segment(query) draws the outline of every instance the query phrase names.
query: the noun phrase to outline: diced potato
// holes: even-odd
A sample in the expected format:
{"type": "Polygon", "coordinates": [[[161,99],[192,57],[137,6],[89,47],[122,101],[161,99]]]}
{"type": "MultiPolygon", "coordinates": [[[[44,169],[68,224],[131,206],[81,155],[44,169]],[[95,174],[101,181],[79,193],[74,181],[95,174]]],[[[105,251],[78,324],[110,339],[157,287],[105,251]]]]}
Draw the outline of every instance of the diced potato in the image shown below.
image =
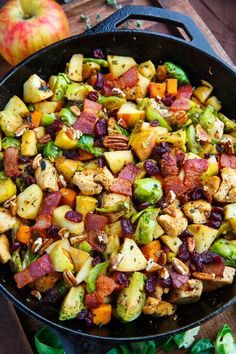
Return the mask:
{"type": "Polygon", "coordinates": [[[196,252],[201,253],[208,250],[213,242],[217,236],[217,234],[218,230],[209,227],[205,225],[197,224],[193,224],[188,226],[187,231],[193,234],[196,246],[195,247],[196,252]]]}
{"type": "Polygon", "coordinates": [[[190,279],[187,283],[183,285],[179,288],[178,289],[176,288],[172,290],[171,291],[168,295],[168,301],[171,303],[181,305],[181,304],[185,304],[197,302],[200,298],[203,290],[203,282],[197,279],[190,279]]]}
{"type": "Polygon", "coordinates": [[[29,157],[33,156],[37,154],[37,139],[36,134],[34,130],[27,130],[23,133],[22,138],[21,149],[21,153],[23,156],[27,156],[29,157]]]}
{"type": "Polygon", "coordinates": [[[119,250],[120,246],[120,241],[119,236],[115,235],[111,235],[108,237],[108,241],[105,253],[107,253],[105,254],[112,257],[112,258],[116,256],[119,250]]]}
{"type": "Polygon", "coordinates": [[[75,149],[77,146],[77,140],[72,140],[66,133],[65,129],[61,129],[56,136],[56,138],[54,142],[55,145],[63,149],[67,150],[71,149],[75,149]]]}
{"type": "Polygon", "coordinates": [[[17,191],[16,186],[10,178],[3,180],[0,181],[0,203],[3,203],[14,195],[15,195],[17,191]]]}
{"type": "Polygon", "coordinates": [[[139,79],[136,85],[130,88],[129,87],[123,90],[124,94],[125,93],[127,101],[128,100],[137,100],[137,99],[146,97],[148,92],[148,88],[150,83],[150,80],[145,77],[139,73],[138,72],[139,79]]]}
{"type": "Polygon", "coordinates": [[[119,220],[115,221],[115,222],[105,225],[105,231],[108,236],[116,236],[120,237],[124,234],[123,233],[121,225],[121,221],[119,220]]]}
{"type": "Polygon", "coordinates": [[[82,169],[83,164],[82,162],[69,159],[67,159],[63,156],[59,157],[55,160],[55,166],[58,173],[63,175],[65,177],[66,181],[70,182],[73,176],[76,171],[82,169]]]}
{"type": "Polygon", "coordinates": [[[69,250],[69,252],[71,256],[74,266],[75,271],[77,272],[81,271],[80,270],[89,258],[90,258],[89,253],[86,252],[76,248],[72,247],[70,247],[69,250]]]}
{"type": "Polygon", "coordinates": [[[109,71],[111,72],[114,77],[114,78],[118,78],[120,76],[132,67],[137,64],[133,58],[132,57],[120,56],[112,55],[108,55],[107,58],[109,67],[109,71]]]}
{"type": "Polygon", "coordinates": [[[206,223],[210,214],[211,208],[211,204],[207,202],[204,200],[199,200],[195,201],[191,201],[185,204],[182,209],[184,213],[193,223],[197,223],[202,224],[206,223]]]}
{"type": "Polygon", "coordinates": [[[40,163],[35,172],[35,178],[37,183],[42,190],[51,191],[49,192],[58,191],[59,189],[58,182],[58,175],[56,170],[54,166],[50,161],[45,159],[44,164],[40,163]]]}
{"type": "Polygon", "coordinates": [[[11,230],[16,223],[17,222],[17,218],[12,216],[9,210],[9,209],[4,208],[0,208],[0,233],[3,233],[9,230],[11,230]]]}
{"type": "Polygon", "coordinates": [[[43,126],[39,126],[41,127],[34,128],[34,131],[36,135],[37,140],[41,139],[46,133],[45,132],[45,128],[43,126]]]}
{"type": "Polygon", "coordinates": [[[25,219],[35,219],[39,211],[43,196],[43,193],[40,187],[36,184],[32,184],[24,190],[24,191],[17,195],[17,214],[21,217],[25,219]]]}
{"type": "Polygon", "coordinates": [[[68,251],[69,251],[70,247],[71,247],[70,244],[69,240],[66,238],[62,238],[64,239],[61,239],[52,243],[45,251],[46,253],[50,254],[54,247],[55,247],[59,244],[62,248],[68,251]]]}
{"type": "Polygon", "coordinates": [[[84,230],[84,222],[82,221],[79,223],[72,221],[66,219],[65,215],[67,212],[73,210],[67,205],[63,205],[58,207],[53,211],[53,223],[59,227],[62,228],[66,228],[71,234],[80,235],[84,230]]]}
{"type": "Polygon", "coordinates": [[[10,243],[6,235],[5,234],[1,234],[3,235],[0,235],[0,263],[4,264],[8,262],[11,258],[10,249],[10,243]]]}
{"type": "Polygon", "coordinates": [[[208,98],[205,104],[207,105],[211,105],[214,109],[214,110],[218,112],[222,107],[221,103],[216,96],[212,96],[208,98]]]}
{"type": "Polygon", "coordinates": [[[23,125],[23,121],[20,115],[11,111],[7,110],[5,110],[0,112],[0,126],[6,136],[14,137],[15,136],[15,132],[17,128],[23,125]]]}
{"type": "Polygon", "coordinates": [[[30,283],[30,287],[40,292],[41,293],[45,293],[55,285],[57,281],[61,279],[61,274],[57,272],[54,272],[47,275],[42,278],[36,280],[30,283]]]}
{"type": "Polygon", "coordinates": [[[82,72],[83,66],[83,55],[81,54],[74,54],[71,58],[68,67],[68,72],[67,74],[68,78],[74,81],[79,82],[83,80],[82,72]]]}
{"type": "Polygon", "coordinates": [[[231,203],[233,204],[229,204],[224,207],[225,213],[225,220],[228,220],[232,218],[236,218],[236,203],[231,203]]]}
{"type": "Polygon", "coordinates": [[[231,226],[234,233],[236,233],[236,217],[232,218],[230,218],[229,221],[230,226],[231,226]]]}
{"type": "Polygon", "coordinates": [[[215,279],[211,280],[204,280],[203,283],[203,291],[206,292],[212,291],[216,289],[220,288],[224,286],[232,284],[234,279],[236,269],[228,266],[225,266],[223,277],[216,276],[215,279]]]}
{"type": "Polygon", "coordinates": [[[157,223],[155,228],[154,235],[154,239],[156,239],[163,235],[164,234],[164,230],[162,228],[159,224],[160,223],[157,223]]]}
{"type": "Polygon", "coordinates": [[[71,259],[70,254],[68,251],[63,248],[62,248],[60,244],[59,244],[55,246],[50,253],[50,258],[53,265],[53,269],[58,272],[71,271],[73,271],[74,270],[74,266],[71,259]]]}
{"type": "Polygon", "coordinates": [[[138,69],[139,73],[150,80],[152,80],[156,73],[156,69],[152,61],[151,60],[147,60],[149,61],[144,62],[140,64],[139,63],[138,69]]]}
{"type": "Polygon", "coordinates": [[[82,73],[83,79],[83,81],[88,79],[89,78],[95,73],[96,74],[99,70],[100,72],[100,65],[96,63],[92,62],[86,62],[88,63],[83,63],[82,73]]]}
{"type": "Polygon", "coordinates": [[[145,118],[145,112],[144,110],[140,110],[138,109],[136,104],[132,102],[127,102],[122,105],[117,113],[117,115],[118,119],[122,119],[127,125],[129,127],[134,127],[134,126],[137,122],[141,120],[143,121],[145,118]]]}
{"type": "Polygon", "coordinates": [[[78,284],[82,283],[88,276],[89,273],[92,268],[92,264],[93,258],[89,256],[89,257],[82,267],[81,268],[79,272],[78,272],[76,276],[76,281],[77,279],[78,284]]]}
{"type": "Polygon", "coordinates": [[[34,74],[29,77],[29,79],[24,83],[23,88],[23,98],[25,102],[30,103],[36,103],[45,100],[50,97],[53,96],[53,92],[47,85],[45,81],[40,78],[37,74],[34,74]]]}
{"type": "Polygon", "coordinates": [[[76,197],[76,211],[77,211],[82,214],[84,218],[89,212],[93,212],[96,208],[98,203],[97,199],[89,196],[82,196],[82,195],[76,197]]]}
{"type": "Polygon", "coordinates": [[[133,155],[131,151],[132,150],[125,150],[123,151],[113,151],[105,152],[104,155],[107,162],[109,166],[113,173],[117,173],[122,170],[123,167],[128,164],[134,162],[133,155]]]}
{"type": "Polygon", "coordinates": [[[48,114],[53,113],[58,110],[57,109],[59,105],[58,102],[48,101],[42,101],[44,102],[35,103],[34,106],[35,110],[41,112],[43,114],[48,114]]]}
{"type": "Polygon", "coordinates": [[[205,102],[209,97],[213,89],[213,86],[207,82],[203,80],[201,81],[202,85],[197,87],[193,92],[193,94],[201,103],[205,103],[205,102]]]}
{"type": "Polygon", "coordinates": [[[4,110],[8,110],[12,112],[23,116],[24,115],[30,112],[25,104],[18,96],[14,95],[8,102],[4,108],[4,110]]]}
{"type": "Polygon", "coordinates": [[[122,259],[121,261],[118,265],[116,269],[118,270],[116,271],[127,272],[133,272],[145,269],[147,265],[147,261],[146,259],[139,248],[134,240],[127,238],[125,238],[124,242],[120,251],[118,255],[116,256],[120,255],[124,257],[122,259]]]}
{"type": "Polygon", "coordinates": [[[178,254],[179,248],[182,243],[181,239],[177,237],[173,237],[166,235],[164,235],[160,237],[160,238],[163,243],[170,248],[170,250],[176,254],[178,254]]]}

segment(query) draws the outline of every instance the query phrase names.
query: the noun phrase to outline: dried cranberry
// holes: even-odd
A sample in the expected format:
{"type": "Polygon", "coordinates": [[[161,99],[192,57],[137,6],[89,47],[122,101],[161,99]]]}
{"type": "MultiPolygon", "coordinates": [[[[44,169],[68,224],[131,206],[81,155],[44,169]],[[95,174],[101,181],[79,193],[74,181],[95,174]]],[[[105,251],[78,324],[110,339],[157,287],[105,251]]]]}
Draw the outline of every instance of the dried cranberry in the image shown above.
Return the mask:
{"type": "Polygon", "coordinates": [[[157,207],[163,209],[167,207],[167,204],[164,198],[163,198],[159,200],[156,205],[157,207]]]}
{"type": "Polygon", "coordinates": [[[105,56],[102,50],[100,49],[94,49],[93,53],[94,57],[94,58],[99,59],[104,59],[105,57],[105,56]]]}
{"type": "Polygon", "coordinates": [[[84,321],[87,326],[91,326],[92,324],[92,315],[90,311],[88,310],[82,310],[77,317],[78,320],[84,321]]]}
{"type": "Polygon", "coordinates": [[[98,264],[102,262],[102,260],[100,256],[96,256],[93,260],[92,262],[92,266],[96,266],[98,264]]]}
{"type": "Polygon", "coordinates": [[[161,143],[157,146],[154,147],[152,151],[151,157],[157,160],[159,160],[162,156],[165,153],[170,151],[170,149],[168,143],[163,142],[161,143]]]}
{"type": "Polygon", "coordinates": [[[150,276],[150,278],[146,281],[145,288],[148,293],[152,293],[154,292],[157,281],[157,280],[156,276],[150,276]]]}
{"type": "Polygon", "coordinates": [[[171,106],[174,101],[174,96],[171,94],[168,95],[161,100],[164,105],[168,107],[171,106]]]}
{"type": "Polygon", "coordinates": [[[218,221],[222,222],[223,217],[219,212],[212,210],[210,214],[209,219],[212,221],[218,221]]]}
{"type": "Polygon", "coordinates": [[[79,160],[80,157],[79,152],[78,150],[65,150],[64,153],[63,153],[66,158],[74,160],[79,160]]]}
{"type": "Polygon", "coordinates": [[[99,96],[97,91],[90,91],[87,96],[87,100],[88,99],[95,102],[97,101],[99,96]]]}
{"type": "Polygon", "coordinates": [[[140,204],[139,207],[141,209],[145,209],[151,205],[149,202],[144,202],[140,204]]]}
{"type": "Polygon", "coordinates": [[[224,213],[224,208],[219,206],[215,207],[213,207],[211,212],[216,212],[222,215],[223,217],[224,213]]]}
{"type": "Polygon", "coordinates": [[[59,299],[59,293],[57,289],[58,288],[52,288],[48,290],[43,298],[41,302],[42,302],[43,305],[48,306],[49,306],[54,303],[59,299]]]}
{"type": "Polygon", "coordinates": [[[11,252],[13,252],[21,248],[22,246],[22,244],[20,242],[16,241],[11,245],[11,252]]]}
{"type": "Polygon", "coordinates": [[[158,166],[156,162],[152,160],[146,160],[143,165],[144,168],[148,175],[151,176],[158,174],[160,171],[158,166]]]}
{"type": "Polygon", "coordinates": [[[103,118],[102,118],[98,120],[95,126],[95,132],[96,136],[101,137],[107,134],[107,121],[103,118]]]}
{"type": "Polygon", "coordinates": [[[187,239],[184,239],[182,244],[181,244],[179,248],[178,257],[182,262],[186,262],[188,261],[190,256],[189,253],[187,245],[187,239]]]}
{"type": "Polygon", "coordinates": [[[195,200],[204,199],[204,196],[203,187],[198,187],[196,188],[190,193],[189,194],[191,200],[195,200]]]}
{"type": "Polygon", "coordinates": [[[124,235],[129,235],[133,233],[134,231],[134,226],[131,221],[130,219],[122,217],[121,219],[121,223],[122,231],[124,235]]]}
{"type": "Polygon", "coordinates": [[[150,122],[150,126],[155,127],[159,126],[159,121],[157,120],[152,120],[154,121],[150,122]]]}
{"type": "Polygon", "coordinates": [[[163,279],[161,278],[157,279],[157,284],[165,288],[171,288],[172,286],[172,281],[171,277],[167,277],[169,278],[163,279]]]}
{"type": "Polygon", "coordinates": [[[104,147],[103,140],[104,142],[104,137],[99,138],[95,139],[94,143],[94,147],[104,147]]]}
{"type": "Polygon", "coordinates": [[[72,211],[74,210],[66,212],[65,217],[68,220],[73,222],[80,223],[82,221],[83,217],[84,216],[80,213],[76,211],[72,211]]]}
{"type": "Polygon", "coordinates": [[[28,163],[30,159],[29,158],[29,157],[24,156],[20,155],[18,158],[18,161],[21,163],[28,163]]]}
{"type": "Polygon", "coordinates": [[[106,161],[104,157],[103,156],[99,156],[97,160],[98,162],[98,166],[99,168],[103,168],[106,164],[106,161]]]}
{"type": "Polygon", "coordinates": [[[123,287],[121,288],[125,288],[129,286],[129,282],[128,278],[125,273],[120,273],[117,275],[116,282],[117,284],[121,286],[123,287]]]}
{"type": "Polygon", "coordinates": [[[222,153],[224,152],[224,145],[218,144],[216,144],[216,148],[217,152],[222,153]]]}
{"type": "MultiPolygon", "coordinates": [[[[111,112],[110,112],[112,117],[116,119],[117,118],[118,108],[114,108],[114,110],[113,108],[111,112]]],[[[124,128],[126,128],[125,126],[124,128]]]]}
{"type": "Polygon", "coordinates": [[[56,119],[51,125],[45,127],[45,129],[46,133],[51,135],[52,139],[54,140],[56,136],[56,132],[57,132],[62,129],[63,125],[63,124],[60,120],[56,119]]]}
{"type": "Polygon", "coordinates": [[[102,73],[98,72],[97,74],[97,78],[96,87],[98,89],[102,89],[104,85],[104,79],[102,73]]]}
{"type": "Polygon", "coordinates": [[[28,175],[34,176],[34,170],[30,164],[27,164],[24,169],[24,172],[28,175]]]}
{"type": "Polygon", "coordinates": [[[206,251],[201,254],[200,254],[195,251],[190,255],[190,257],[192,262],[195,266],[198,271],[202,271],[203,269],[203,265],[213,263],[224,263],[224,259],[220,256],[212,252],[208,251],[206,251]]]}
{"type": "Polygon", "coordinates": [[[47,229],[47,233],[50,237],[55,238],[56,238],[60,229],[59,227],[53,224],[47,229]]]}
{"type": "Polygon", "coordinates": [[[193,234],[186,230],[180,235],[181,240],[185,239],[189,237],[193,237],[193,234]]]}
{"type": "Polygon", "coordinates": [[[34,177],[32,176],[26,176],[24,177],[26,185],[29,186],[36,183],[36,181],[34,177]]]}
{"type": "Polygon", "coordinates": [[[219,229],[221,225],[221,221],[217,221],[211,220],[213,221],[208,221],[205,225],[212,228],[217,229],[219,229]]]}

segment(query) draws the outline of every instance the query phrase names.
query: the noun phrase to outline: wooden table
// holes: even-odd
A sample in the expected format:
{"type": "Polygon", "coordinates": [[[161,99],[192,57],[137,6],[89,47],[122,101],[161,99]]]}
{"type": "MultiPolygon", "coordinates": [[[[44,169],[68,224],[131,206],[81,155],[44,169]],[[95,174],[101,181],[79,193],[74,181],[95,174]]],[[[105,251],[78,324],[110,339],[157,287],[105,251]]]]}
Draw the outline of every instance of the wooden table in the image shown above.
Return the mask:
{"type": "MultiPolygon", "coordinates": [[[[207,37],[214,50],[227,62],[232,65],[236,62],[236,46],[234,20],[234,15],[236,8],[236,2],[233,0],[227,0],[227,3],[220,0],[158,0],[149,1],[147,0],[124,0],[119,2],[123,5],[131,4],[140,5],[153,5],[160,6],[184,13],[192,16],[195,21],[207,37]],[[203,23],[203,19],[207,22],[208,27],[203,23]]],[[[36,353],[34,345],[34,335],[37,329],[44,325],[42,323],[25,315],[15,308],[0,294],[0,354],[29,354],[36,353]]],[[[83,32],[85,28],[85,23],[79,21],[80,15],[82,14],[90,16],[90,21],[93,26],[96,22],[96,16],[103,19],[113,12],[115,8],[105,5],[105,0],[82,0],[78,1],[74,1],[69,4],[63,5],[70,22],[71,34],[83,32]]],[[[218,329],[224,324],[228,323],[236,334],[236,304],[220,315],[201,326],[200,337],[214,338],[218,329]]],[[[11,67],[0,57],[0,77],[11,67]]],[[[167,29],[160,25],[146,24],[142,27],[148,27],[155,30],[171,32],[167,29]]],[[[180,353],[180,351],[176,351],[174,354],[180,353]]],[[[163,353],[161,350],[157,353],[163,353]]]]}

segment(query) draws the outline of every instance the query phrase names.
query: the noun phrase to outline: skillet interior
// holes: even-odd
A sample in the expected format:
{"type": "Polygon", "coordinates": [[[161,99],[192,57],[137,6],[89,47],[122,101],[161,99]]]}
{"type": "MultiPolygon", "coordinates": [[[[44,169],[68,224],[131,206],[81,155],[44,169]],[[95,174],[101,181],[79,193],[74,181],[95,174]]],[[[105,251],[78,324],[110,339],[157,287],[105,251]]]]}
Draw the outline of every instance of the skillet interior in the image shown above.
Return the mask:
{"type": "MultiPolygon", "coordinates": [[[[170,60],[180,65],[188,73],[193,84],[202,78],[211,82],[215,89],[215,94],[223,101],[224,112],[232,118],[236,118],[236,74],[225,65],[207,54],[191,46],[163,35],[125,31],[120,31],[115,33],[109,33],[95,34],[91,36],[75,36],[53,45],[37,53],[18,66],[5,77],[0,84],[0,109],[2,109],[12,95],[16,94],[22,97],[22,85],[31,74],[36,73],[46,79],[51,75],[64,70],[65,64],[74,53],[80,52],[87,56],[91,55],[92,49],[99,47],[105,49],[108,53],[133,56],[139,62],[150,59],[156,63],[162,60],[170,60]]],[[[30,297],[27,290],[18,291],[7,268],[0,267],[0,290],[8,296],[12,301],[29,314],[55,327],[89,336],[101,337],[109,339],[129,340],[134,339],[146,339],[168,334],[174,331],[181,330],[206,320],[220,312],[236,299],[236,280],[232,286],[204,295],[198,303],[181,307],[177,310],[177,319],[170,318],[156,319],[142,316],[132,323],[123,325],[114,320],[109,325],[102,328],[96,328],[90,329],[81,327],[79,322],[73,321],[61,322],[57,320],[57,313],[44,308],[35,300],[30,297]]]]}

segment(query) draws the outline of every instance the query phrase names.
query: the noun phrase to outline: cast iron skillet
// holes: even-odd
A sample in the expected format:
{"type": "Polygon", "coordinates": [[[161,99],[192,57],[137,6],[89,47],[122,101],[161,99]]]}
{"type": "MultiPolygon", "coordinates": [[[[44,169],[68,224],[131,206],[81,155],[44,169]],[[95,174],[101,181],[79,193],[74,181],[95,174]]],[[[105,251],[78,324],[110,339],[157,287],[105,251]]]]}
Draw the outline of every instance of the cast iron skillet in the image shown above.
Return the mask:
{"type": "MultiPolygon", "coordinates": [[[[157,8],[136,6],[128,6],[123,8],[85,34],[77,35],[54,44],[38,52],[11,70],[0,82],[0,108],[1,110],[13,94],[22,95],[22,86],[24,82],[31,74],[36,73],[43,78],[47,78],[51,75],[62,71],[66,63],[74,53],[82,53],[86,56],[90,56],[93,49],[99,48],[105,49],[107,53],[132,56],[140,63],[150,58],[155,64],[161,60],[170,60],[180,65],[188,73],[193,84],[198,82],[202,78],[211,82],[215,89],[215,94],[222,100],[225,113],[234,119],[236,115],[236,73],[218,58],[192,20],[184,15],[157,8]],[[167,35],[151,32],[136,30],[118,30],[117,26],[130,18],[163,22],[182,27],[188,34],[191,40],[188,44],[185,40],[167,35]]],[[[100,328],[89,328],[83,327],[76,320],[63,322],[58,321],[56,309],[49,310],[40,305],[38,301],[29,296],[29,292],[25,289],[21,290],[16,289],[12,276],[7,267],[0,267],[0,291],[17,306],[26,313],[44,322],[60,332],[68,353],[103,353],[117,342],[121,343],[126,341],[155,339],[181,330],[185,330],[204,322],[221,312],[236,300],[236,282],[231,286],[204,295],[198,303],[179,307],[177,311],[177,320],[172,317],[158,319],[141,316],[135,321],[128,324],[122,324],[114,320],[107,326],[100,328]]]]}

